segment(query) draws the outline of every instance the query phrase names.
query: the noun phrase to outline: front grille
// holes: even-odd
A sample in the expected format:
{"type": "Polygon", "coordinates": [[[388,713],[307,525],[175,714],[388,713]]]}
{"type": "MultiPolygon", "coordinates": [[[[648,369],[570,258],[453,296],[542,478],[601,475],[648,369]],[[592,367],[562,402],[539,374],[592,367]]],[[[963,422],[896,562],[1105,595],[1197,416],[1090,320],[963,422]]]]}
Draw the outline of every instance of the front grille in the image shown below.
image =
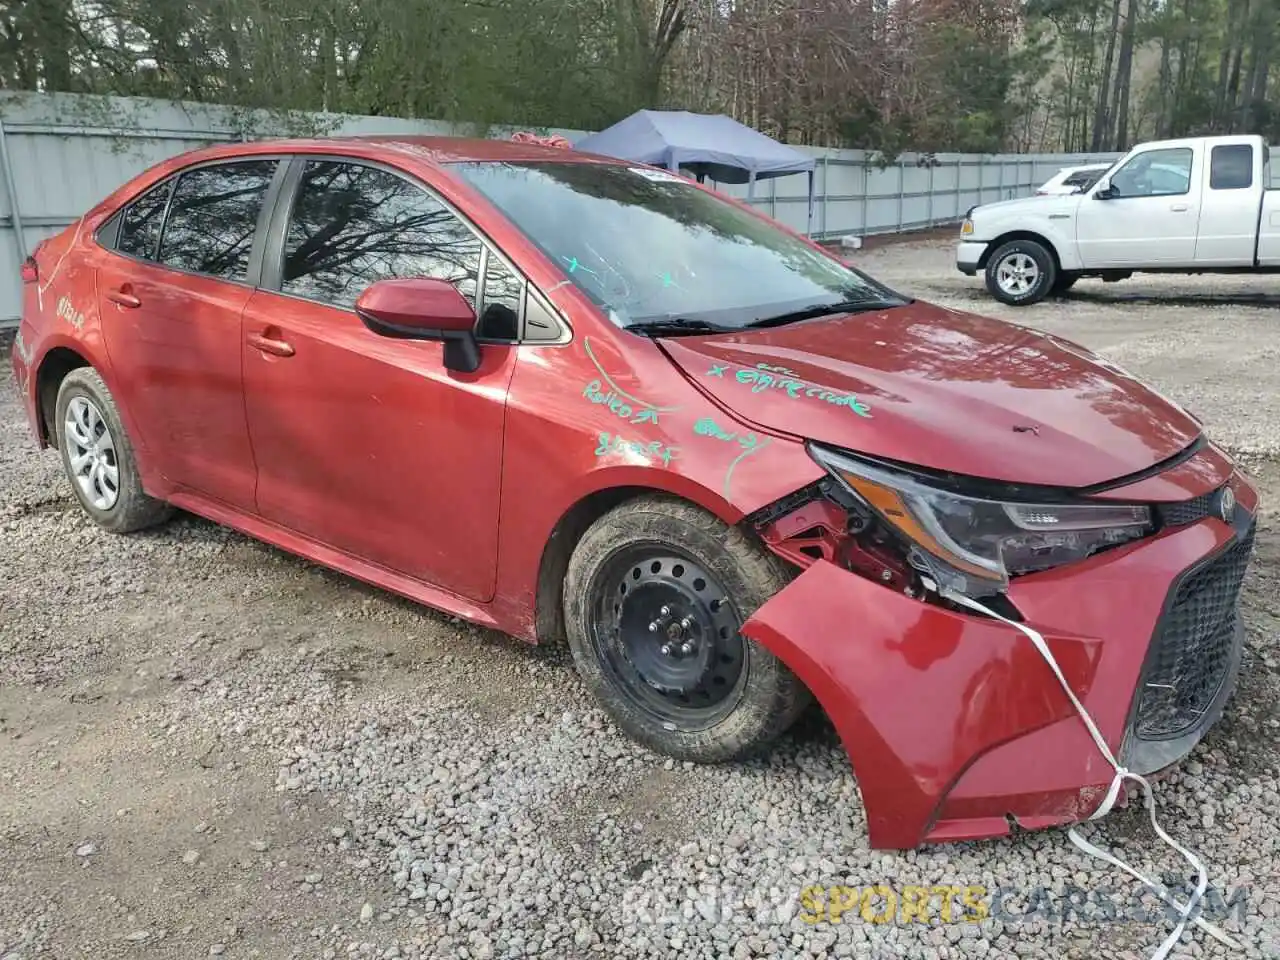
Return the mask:
{"type": "Polygon", "coordinates": [[[1254,530],[1251,526],[1246,537],[1185,578],[1175,589],[1173,600],[1159,623],[1145,666],[1134,726],[1135,735],[1144,740],[1170,739],[1184,734],[1198,723],[1221,689],[1232,659],[1237,638],[1238,597],[1253,547],[1254,530]]]}
{"type": "Polygon", "coordinates": [[[1157,512],[1163,526],[1181,526],[1196,522],[1211,515],[1216,501],[1217,490],[1185,501],[1157,505],[1157,512]]]}

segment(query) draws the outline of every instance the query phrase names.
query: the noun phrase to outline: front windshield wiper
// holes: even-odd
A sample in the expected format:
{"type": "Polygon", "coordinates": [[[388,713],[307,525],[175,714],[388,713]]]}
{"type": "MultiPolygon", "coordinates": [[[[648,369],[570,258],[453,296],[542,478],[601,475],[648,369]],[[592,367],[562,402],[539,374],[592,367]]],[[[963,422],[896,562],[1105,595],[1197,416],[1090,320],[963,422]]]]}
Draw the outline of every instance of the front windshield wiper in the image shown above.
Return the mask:
{"type": "Polygon", "coordinates": [[[626,330],[645,335],[653,336],[728,332],[739,328],[725,326],[702,320],[676,317],[630,323],[625,326],[626,330]]]}
{"type": "Polygon", "coordinates": [[[775,315],[758,318],[743,325],[748,328],[759,328],[779,326],[798,321],[836,314],[864,312],[894,308],[904,305],[904,301],[884,299],[864,299],[846,301],[830,304],[816,304],[775,315]]]}

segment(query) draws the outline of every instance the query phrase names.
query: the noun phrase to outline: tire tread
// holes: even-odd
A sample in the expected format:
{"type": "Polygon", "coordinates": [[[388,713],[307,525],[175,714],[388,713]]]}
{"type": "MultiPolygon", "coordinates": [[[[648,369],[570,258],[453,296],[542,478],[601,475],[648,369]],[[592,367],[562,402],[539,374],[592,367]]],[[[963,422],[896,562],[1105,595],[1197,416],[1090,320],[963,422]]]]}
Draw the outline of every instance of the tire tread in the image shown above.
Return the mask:
{"type": "MultiPolygon", "coordinates": [[[[593,573],[620,542],[651,539],[658,544],[683,539],[682,530],[716,551],[699,559],[722,580],[739,580],[751,595],[752,609],[742,609],[742,598],[733,596],[744,619],[792,578],[784,564],[737,529],[689,502],[665,495],[648,495],[627,501],[597,519],[584,534],[570,560],[565,583],[565,619],[570,648],[582,679],[620,726],[633,738],[661,754],[699,762],[724,762],[761,753],[799,717],[813,700],[808,690],[792,671],[756,642],[745,637],[753,679],[764,678],[765,697],[758,700],[744,700],[740,707],[709,731],[673,733],[662,729],[623,697],[613,692],[595,657],[586,634],[590,606],[589,583],[593,573]]],[[[697,555],[694,544],[679,542],[681,548],[697,555]]]]}
{"type": "Polygon", "coordinates": [[[142,488],[132,444],[124,428],[114,397],[98,372],[88,366],[72,369],[59,385],[55,407],[55,430],[59,453],[74,494],[90,517],[103,528],[115,533],[131,533],[157,525],[169,519],[174,511],[170,505],[146,494],[142,488]],[[99,407],[107,419],[116,449],[120,481],[120,493],[115,505],[108,511],[98,510],[84,500],[77,484],[71,476],[64,435],[65,408],[76,390],[88,395],[99,407]]]}

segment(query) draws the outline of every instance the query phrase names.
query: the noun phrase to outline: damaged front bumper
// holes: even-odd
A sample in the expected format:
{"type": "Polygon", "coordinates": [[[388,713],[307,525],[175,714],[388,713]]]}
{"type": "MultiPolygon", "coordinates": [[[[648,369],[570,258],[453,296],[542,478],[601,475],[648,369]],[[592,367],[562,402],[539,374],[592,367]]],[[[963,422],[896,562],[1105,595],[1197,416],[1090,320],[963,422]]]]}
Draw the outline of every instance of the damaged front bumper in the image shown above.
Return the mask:
{"type": "MultiPolygon", "coordinates": [[[[1005,623],[918,600],[820,559],[759,609],[742,629],[789,665],[809,687],[835,725],[858,777],[872,848],[905,849],[932,842],[986,838],[1084,820],[1098,807],[1114,775],[1044,661],[1024,635],[1005,623]]],[[[1157,772],[1185,757],[1219,716],[1235,684],[1243,640],[1237,600],[1252,546],[1256,493],[1238,473],[1232,482],[1240,502],[1233,525],[1211,516],[1063,568],[1013,580],[1007,595],[1027,623],[1041,632],[1064,674],[1123,766],[1141,775],[1157,772]]]]}

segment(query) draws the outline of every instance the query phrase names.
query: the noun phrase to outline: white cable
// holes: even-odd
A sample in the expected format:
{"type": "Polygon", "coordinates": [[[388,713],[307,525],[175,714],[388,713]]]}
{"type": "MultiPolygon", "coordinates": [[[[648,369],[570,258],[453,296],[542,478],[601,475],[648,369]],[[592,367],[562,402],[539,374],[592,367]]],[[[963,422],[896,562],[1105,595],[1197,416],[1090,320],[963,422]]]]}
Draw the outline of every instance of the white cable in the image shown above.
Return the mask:
{"type": "MultiPolygon", "coordinates": [[[[1208,886],[1208,875],[1205,866],[1195,854],[1171,838],[1157,823],[1153,793],[1149,782],[1141,776],[1127,770],[1118,763],[1092,717],[1071,688],[1042,635],[1030,627],[1002,616],[981,603],[951,590],[937,592],[955,603],[986,615],[1017,629],[1030,640],[1050,668],[1081,719],[1099,751],[1116,773],[1104,799],[1088,820],[1100,819],[1110,812],[1125,781],[1133,781],[1141,786],[1153,829],[1164,842],[1179,852],[1198,873],[1198,882],[1194,893],[1186,904],[1181,903],[1159,885],[1117,857],[1084,839],[1074,827],[1068,830],[1069,839],[1083,852],[1122,870],[1152,890],[1164,902],[1178,910],[1179,918],[1173,930],[1152,956],[1151,960],[1165,960],[1190,922],[1228,947],[1239,950],[1244,946],[1199,913],[1208,886]]],[[[939,587],[930,580],[922,578],[927,588],[937,591],[939,587]]]]}

